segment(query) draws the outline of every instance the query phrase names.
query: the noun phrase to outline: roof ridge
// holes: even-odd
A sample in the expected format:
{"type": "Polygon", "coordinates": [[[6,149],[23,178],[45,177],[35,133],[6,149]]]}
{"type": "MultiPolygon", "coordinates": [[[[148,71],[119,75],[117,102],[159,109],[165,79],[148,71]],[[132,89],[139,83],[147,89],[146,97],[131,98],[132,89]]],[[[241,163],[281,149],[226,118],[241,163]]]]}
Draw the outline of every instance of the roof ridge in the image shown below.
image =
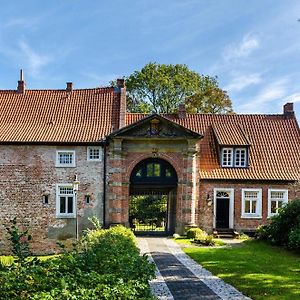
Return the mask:
{"type": "MultiPolygon", "coordinates": [[[[96,87],[92,88],[84,88],[72,89],[72,91],[76,91],[95,90],[105,90],[109,89],[114,90],[114,87],[96,87]]],[[[26,87],[26,91],[25,93],[29,91],[40,91],[38,92],[47,91],[64,91],[69,92],[65,89],[27,89],[26,87]]],[[[17,90],[15,89],[0,89],[0,92],[17,92],[17,90]]]]}
{"type": "MultiPolygon", "coordinates": [[[[275,114],[258,114],[260,113],[254,114],[222,114],[204,113],[186,113],[187,116],[210,116],[214,117],[215,116],[228,117],[232,117],[234,118],[242,116],[252,116],[257,117],[255,116],[262,117],[284,117],[284,114],[279,114],[281,113],[275,114]]],[[[131,113],[126,112],[127,115],[151,115],[151,113],[131,113]]],[[[173,116],[177,116],[177,113],[162,113],[157,115],[159,115],[165,116],[163,115],[173,116]]]]}

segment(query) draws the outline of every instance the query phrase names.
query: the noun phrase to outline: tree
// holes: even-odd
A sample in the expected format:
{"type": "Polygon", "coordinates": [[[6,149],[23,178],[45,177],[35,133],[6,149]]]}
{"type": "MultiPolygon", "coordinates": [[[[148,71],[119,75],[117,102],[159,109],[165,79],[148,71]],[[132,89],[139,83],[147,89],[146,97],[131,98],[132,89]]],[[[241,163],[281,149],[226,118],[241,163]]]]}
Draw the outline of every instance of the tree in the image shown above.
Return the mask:
{"type": "Polygon", "coordinates": [[[217,78],[208,76],[201,75],[189,69],[186,65],[178,64],[174,65],[170,64],[147,63],[140,71],[136,71],[128,77],[125,77],[127,90],[127,108],[129,112],[158,113],[172,113],[176,112],[180,103],[186,103],[188,112],[211,113],[233,113],[232,104],[225,90],[219,89],[217,78]]]}

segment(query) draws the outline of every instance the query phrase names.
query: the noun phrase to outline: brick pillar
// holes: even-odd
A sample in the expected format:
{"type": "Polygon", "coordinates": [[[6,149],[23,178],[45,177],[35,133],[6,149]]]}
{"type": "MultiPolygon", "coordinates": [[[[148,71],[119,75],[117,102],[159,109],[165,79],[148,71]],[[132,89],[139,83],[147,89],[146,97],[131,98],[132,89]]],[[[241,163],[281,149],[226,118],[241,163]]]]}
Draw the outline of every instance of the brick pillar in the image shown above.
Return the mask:
{"type": "Polygon", "coordinates": [[[122,139],[114,139],[110,146],[109,157],[107,167],[108,180],[107,181],[107,215],[106,224],[119,224],[128,225],[129,186],[128,180],[125,179],[124,164],[123,165],[124,157],[124,153],[122,149],[122,139]]]}
{"type": "Polygon", "coordinates": [[[182,203],[182,219],[183,223],[187,226],[195,226],[196,216],[196,205],[198,193],[197,192],[197,188],[198,176],[197,172],[198,168],[197,163],[198,163],[197,154],[197,146],[196,141],[192,140],[188,140],[188,148],[185,159],[185,167],[183,171],[184,182],[183,186],[182,203]]]}

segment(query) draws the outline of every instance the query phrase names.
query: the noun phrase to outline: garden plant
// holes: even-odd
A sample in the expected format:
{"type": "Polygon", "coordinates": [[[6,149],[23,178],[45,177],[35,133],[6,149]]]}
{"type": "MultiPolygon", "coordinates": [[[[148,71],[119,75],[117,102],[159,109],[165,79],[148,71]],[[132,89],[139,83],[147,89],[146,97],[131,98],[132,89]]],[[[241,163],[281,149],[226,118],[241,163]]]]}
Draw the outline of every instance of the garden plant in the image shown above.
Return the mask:
{"type": "Polygon", "coordinates": [[[39,299],[52,300],[60,299],[64,300],[73,299],[143,299],[148,300],[153,299],[149,286],[149,280],[154,277],[154,265],[149,263],[146,256],[141,256],[135,242],[135,237],[131,231],[121,226],[111,228],[106,230],[100,229],[89,230],[79,242],[75,243],[72,251],[65,251],[59,256],[46,260],[41,260],[36,257],[30,256],[28,245],[29,236],[27,231],[18,231],[15,219],[8,230],[13,247],[13,251],[16,256],[13,263],[6,265],[0,264],[0,300],[17,299],[39,299]]]}

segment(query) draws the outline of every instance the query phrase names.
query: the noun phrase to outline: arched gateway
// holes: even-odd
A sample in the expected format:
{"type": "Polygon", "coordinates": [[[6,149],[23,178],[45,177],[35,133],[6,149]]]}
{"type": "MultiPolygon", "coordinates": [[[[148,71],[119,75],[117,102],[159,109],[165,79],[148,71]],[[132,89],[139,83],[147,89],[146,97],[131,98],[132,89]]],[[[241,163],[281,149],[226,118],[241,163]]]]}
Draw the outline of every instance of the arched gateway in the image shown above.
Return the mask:
{"type": "Polygon", "coordinates": [[[114,132],[108,137],[106,176],[107,182],[105,200],[105,226],[120,224],[127,226],[135,226],[136,232],[143,231],[173,233],[183,233],[186,226],[194,226],[197,218],[197,204],[199,193],[198,183],[199,179],[199,143],[202,136],[162,116],[154,114],[146,117],[114,132]]]}
{"type": "Polygon", "coordinates": [[[136,165],[133,170],[130,177],[130,185],[129,222],[131,227],[133,227],[136,233],[166,233],[170,234],[175,232],[176,216],[176,197],[178,178],[175,170],[170,163],[160,158],[149,158],[143,160],[136,165]]]}

